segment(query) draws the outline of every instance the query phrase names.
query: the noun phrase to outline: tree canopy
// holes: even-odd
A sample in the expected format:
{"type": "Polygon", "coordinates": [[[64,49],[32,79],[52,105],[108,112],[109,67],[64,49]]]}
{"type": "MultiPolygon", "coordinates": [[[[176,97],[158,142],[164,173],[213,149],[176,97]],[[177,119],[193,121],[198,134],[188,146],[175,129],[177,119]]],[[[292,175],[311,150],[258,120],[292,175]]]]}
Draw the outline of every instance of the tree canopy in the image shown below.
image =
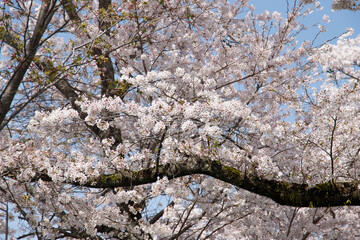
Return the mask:
{"type": "MultiPolygon", "coordinates": [[[[321,11],[320,3],[313,1],[287,1],[287,13],[271,12],[256,13],[250,1],[203,0],[41,0],[14,1],[6,0],[1,3],[0,28],[0,230],[7,240],[13,237],[20,239],[347,239],[360,236],[359,210],[360,96],[360,36],[352,37],[352,28],[334,40],[315,47],[313,39],[299,41],[298,34],[315,26],[305,26],[301,21],[314,11],[321,11]]],[[[332,7],[337,10],[344,9],[355,11],[359,9],[358,1],[334,0],[332,7]]],[[[326,28],[319,23],[317,27],[320,35],[326,28]]]]}

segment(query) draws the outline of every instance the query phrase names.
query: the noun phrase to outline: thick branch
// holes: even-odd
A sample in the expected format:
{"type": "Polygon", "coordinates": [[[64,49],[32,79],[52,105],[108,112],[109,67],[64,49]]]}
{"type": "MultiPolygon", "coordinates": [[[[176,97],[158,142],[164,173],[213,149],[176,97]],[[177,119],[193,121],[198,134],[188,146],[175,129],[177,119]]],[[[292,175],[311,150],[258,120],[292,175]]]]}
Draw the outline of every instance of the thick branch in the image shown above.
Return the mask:
{"type": "MultiPolygon", "coordinates": [[[[110,91],[110,83],[115,82],[115,74],[112,60],[110,57],[109,53],[105,53],[103,50],[96,46],[92,46],[92,54],[99,56],[96,60],[97,66],[101,72],[100,76],[101,80],[101,95],[112,95],[110,91]]],[[[76,11],[76,5],[70,0],[63,0],[62,3],[64,7],[66,12],[70,18],[74,23],[80,23],[81,20],[76,11]]],[[[109,30],[111,24],[104,18],[99,18],[99,28],[108,36],[110,35],[109,30]]],[[[105,14],[107,10],[111,5],[111,0],[99,0],[99,10],[103,10],[102,14],[106,15],[105,14]]],[[[89,40],[91,38],[88,34],[89,40]]]]}
{"type": "MultiPolygon", "coordinates": [[[[21,61],[15,69],[15,71],[4,90],[1,94],[0,101],[0,124],[4,121],[6,115],[10,109],[12,102],[25,75],[35,55],[41,39],[56,10],[54,5],[50,4],[46,1],[44,1],[41,7],[38,20],[37,21],[34,32],[30,40],[29,44],[25,48],[26,52],[23,61],[21,61]]],[[[16,41],[12,43],[10,34],[6,34],[2,37],[7,41],[10,41],[11,45],[19,47],[16,41]]]]}
{"type": "MultiPolygon", "coordinates": [[[[355,206],[360,206],[360,195],[358,189],[359,181],[345,182],[337,182],[339,183],[329,182],[321,183],[313,187],[306,184],[293,183],[284,181],[270,180],[257,176],[255,173],[249,174],[229,166],[224,165],[219,161],[215,161],[197,158],[190,158],[183,162],[161,165],[158,168],[158,176],[170,179],[197,174],[203,174],[228,183],[256,194],[267,197],[282,205],[298,207],[323,207],[351,205],[355,206]]],[[[126,170],[115,174],[107,175],[103,175],[98,178],[83,184],[76,182],[69,183],[78,186],[83,186],[93,188],[111,188],[133,186],[152,183],[157,181],[156,167],[136,171],[126,170]]],[[[33,179],[34,181],[40,178],[45,181],[52,181],[48,175],[41,174],[33,179]]]]}

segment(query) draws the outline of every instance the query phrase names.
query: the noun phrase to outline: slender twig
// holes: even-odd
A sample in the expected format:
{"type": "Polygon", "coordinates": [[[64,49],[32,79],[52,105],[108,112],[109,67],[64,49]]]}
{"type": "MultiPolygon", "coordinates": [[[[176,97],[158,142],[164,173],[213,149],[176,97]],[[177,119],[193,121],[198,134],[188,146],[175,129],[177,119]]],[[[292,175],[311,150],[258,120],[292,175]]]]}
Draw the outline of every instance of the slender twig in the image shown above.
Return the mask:
{"type": "Polygon", "coordinates": [[[295,218],[297,211],[301,208],[298,208],[296,207],[293,212],[293,214],[290,221],[287,233],[287,235],[285,236],[289,237],[290,232],[292,225],[293,222],[295,218]]]}
{"type": "Polygon", "coordinates": [[[163,142],[165,138],[167,131],[168,127],[166,126],[163,134],[161,138],[159,146],[156,155],[157,153],[156,158],[156,168],[155,175],[157,178],[159,171],[159,166],[160,158],[163,142]]]}
{"type": "Polygon", "coordinates": [[[164,212],[164,211],[166,208],[174,206],[175,202],[174,204],[174,201],[171,201],[168,205],[154,216],[153,217],[149,222],[150,224],[154,224],[157,221],[163,216],[164,212]]]}
{"type": "Polygon", "coordinates": [[[334,164],[333,147],[335,131],[337,123],[337,117],[335,117],[334,119],[333,117],[334,123],[332,130],[330,144],[330,151],[331,167],[331,172],[333,178],[334,176],[334,164]]]}

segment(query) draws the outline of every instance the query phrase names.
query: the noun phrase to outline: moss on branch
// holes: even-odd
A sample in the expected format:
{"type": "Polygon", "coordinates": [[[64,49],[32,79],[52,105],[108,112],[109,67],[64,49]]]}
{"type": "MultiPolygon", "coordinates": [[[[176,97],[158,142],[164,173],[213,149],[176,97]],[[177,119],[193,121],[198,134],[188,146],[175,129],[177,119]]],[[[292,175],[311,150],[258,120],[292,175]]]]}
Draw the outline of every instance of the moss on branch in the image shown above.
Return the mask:
{"type": "MultiPolygon", "coordinates": [[[[113,174],[105,174],[86,183],[72,182],[66,182],[74,185],[92,188],[106,188],[129,187],[156,182],[158,178],[166,177],[170,180],[175,178],[197,174],[203,174],[233,185],[253,193],[272,199],[278,204],[297,207],[315,207],[348,206],[360,206],[360,196],[358,188],[359,181],[343,182],[337,182],[331,181],[318,184],[312,187],[306,184],[293,183],[285,181],[271,180],[259,177],[256,173],[245,174],[245,172],[223,164],[219,161],[197,158],[192,158],[182,162],[163,165],[159,165],[157,176],[155,167],[136,171],[126,170],[113,174]]],[[[31,180],[34,181],[41,179],[45,181],[52,181],[48,175],[42,173],[31,180]]]]}

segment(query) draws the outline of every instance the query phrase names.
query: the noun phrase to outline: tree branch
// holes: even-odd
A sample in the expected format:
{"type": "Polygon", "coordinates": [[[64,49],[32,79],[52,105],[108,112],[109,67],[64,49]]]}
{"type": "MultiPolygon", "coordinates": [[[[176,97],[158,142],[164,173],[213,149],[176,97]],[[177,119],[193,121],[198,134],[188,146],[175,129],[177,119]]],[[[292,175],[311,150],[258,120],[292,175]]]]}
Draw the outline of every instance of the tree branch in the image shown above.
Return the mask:
{"type": "Polygon", "coordinates": [[[159,212],[152,218],[151,218],[149,222],[150,224],[154,224],[157,221],[162,217],[164,213],[166,208],[169,207],[175,206],[173,205],[175,204],[174,201],[171,201],[166,207],[159,212]]]}
{"type": "MultiPolygon", "coordinates": [[[[34,32],[30,40],[29,44],[25,47],[26,51],[24,58],[18,65],[15,69],[14,73],[11,78],[8,82],[4,90],[0,96],[0,124],[4,121],[5,117],[9,110],[15,96],[22,81],[24,76],[29,68],[32,61],[40,44],[41,37],[42,37],[55,12],[56,12],[55,3],[51,5],[49,1],[44,1],[41,7],[38,19],[35,28],[34,32]]],[[[3,39],[10,42],[12,46],[19,47],[18,43],[16,41],[12,43],[11,38],[13,37],[9,34],[4,34],[3,39]]]]}
{"type": "MultiPolygon", "coordinates": [[[[92,50],[92,55],[96,55],[98,56],[96,60],[97,66],[101,72],[100,76],[101,80],[101,95],[108,95],[112,96],[110,87],[110,83],[115,82],[115,74],[113,65],[112,60],[109,53],[104,53],[103,50],[96,46],[93,46],[91,50],[92,50]]],[[[80,23],[81,20],[76,11],[76,6],[72,0],[63,0],[62,3],[66,12],[70,18],[74,23],[80,23]]],[[[99,21],[99,28],[106,34],[104,35],[110,36],[109,27],[110,29],[111,25],[106,19],[101,17],[99,21]]],[[[108,9],[111,5],[111,0],[99,0],[99,11],[102,10],[104,14],[108,9]]],[[[92,38],[87,34],[88,39],[92,38]]]]}
{"type": "MultiPolygon", "coordinates": [[[[360,195],[358,189],[359,182],[357,181],[335,183],[330,181],[318,184],[312,187],[306,184],[293,183],[279,180],[270,180],[260,177],[255,173],[246,173],[240,170],[225,165],[218,161],[204,159],[197,157],[189,157],[186,161],[163,165],[159,165],[158,170],[158,176],[170,179],[197,174],[203,174],[233,185],[256,194],[267,197],[282,205],[298,207],[323,207],[351,205],[354,206],[360,206],[360,195]]],[[[126,170],[113,174],[105,174],[91,181],[85,183],[73,182],[66,182],[76,186],[82,186],[92,188],[112,188],[141,185],[157,182],[156,167],[136,171],[126,170]]],[[[40,173],[31,180],[36,181],[40,179],[44,181],[52,181],[51,177],[46,174],[40,173]]]]}

